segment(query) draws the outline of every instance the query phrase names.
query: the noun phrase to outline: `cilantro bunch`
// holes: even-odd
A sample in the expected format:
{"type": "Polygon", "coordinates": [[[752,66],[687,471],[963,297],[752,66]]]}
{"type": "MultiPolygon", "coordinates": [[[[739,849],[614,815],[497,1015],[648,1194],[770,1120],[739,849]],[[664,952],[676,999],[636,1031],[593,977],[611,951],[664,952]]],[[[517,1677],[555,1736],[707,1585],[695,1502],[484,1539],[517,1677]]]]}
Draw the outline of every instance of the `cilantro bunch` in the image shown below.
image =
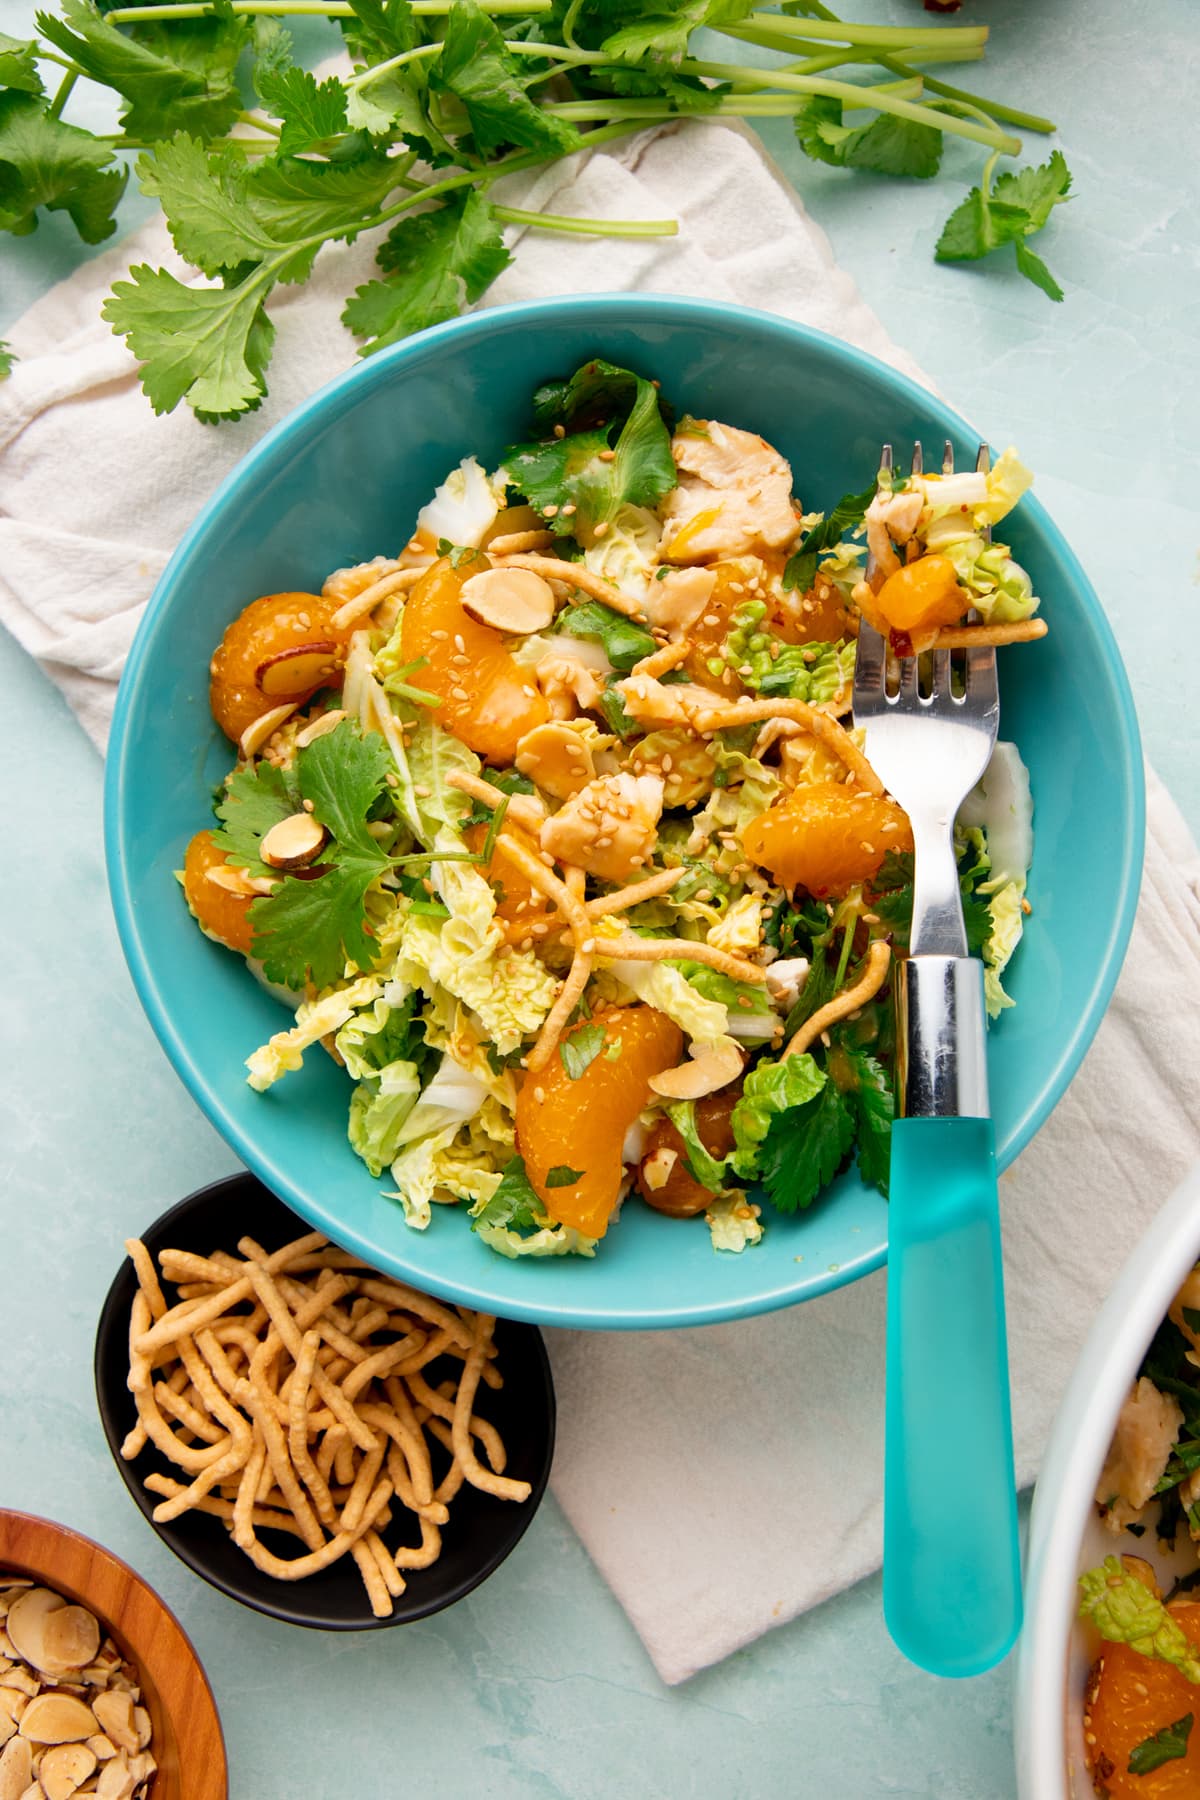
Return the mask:
{"type": "Polygon", "coordinates": [[[517,210],[493,198],[498,180],[679,115],[791,119],[807,155],[843,168],[925,179],[938,173],[947,135],[982,145],[992,154],[981,183],[949,220],[936,249],[940,260],[976,259],[1014,244],[1018,268],[1055,299],[1062,291],[1027,242],[1066,195],[1070,177],[1058,152],[1044,168],[992,176],[996,158],[1021,151],[1006,125],[1050,132],[1052,123],[946,84],[929,69],[982,56],[987,27],[846,24],[817,0],[788,0],[782,11],[755,10],[755,0],[182,0],[114,7],[106,0],[58,0],[57,10],[37,14],[38,38],[0,37],[0,232],[31,233],[43,212],[65,212],[88,244],[112,235],[134,152],[139,185],[160,203],[177,249],[210,283],[190,287],[165,270],[140,264],[115,286],[103,314],[140,360],[143,387],[157,412],[185,402],[205,419],[234,418],[262,403],[275,332],[267,306],[275,287],[306,280],[322,247],[378,231],[378,275],[349,296],[342,316],[364,355],[457,313],[480,297],[510,261],[503,227],[622,236],[671,235],[675,222],[569,218],[517,210]],[[319,79],[300,63],[285,17],[325,18],[350,56],[349,72],[319,79]],[[80,80],[106,87],[120,99],[120,130],[109,137],[83,131],[64,116],[80,80]],[[775,67],[711,60],[697,53],[699,32],[782,54],[775,67]]]}

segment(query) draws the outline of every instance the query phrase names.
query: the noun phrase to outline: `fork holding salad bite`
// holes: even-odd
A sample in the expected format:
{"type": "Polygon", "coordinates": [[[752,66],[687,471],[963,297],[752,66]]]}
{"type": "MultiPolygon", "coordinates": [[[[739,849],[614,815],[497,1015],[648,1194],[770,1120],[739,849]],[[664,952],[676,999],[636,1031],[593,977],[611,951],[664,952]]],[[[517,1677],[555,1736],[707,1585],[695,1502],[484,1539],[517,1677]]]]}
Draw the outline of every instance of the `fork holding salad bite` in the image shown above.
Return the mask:
{"type": "MultiPolygon", "coordinates": [[[[912,906],[912,834],[847,725],[857,628],[864,617],[903,655],[1043,636],[1030,581],[1003,544],[986,539],[1031,481],[1011,450],[986,474],[875,479],[823,512],[804,512],[782,454],[740,425],[670,414],[653,381],[597,359],[534,394],[534,438],[511,446],[493,474],[468,456],[421,511],[403,551],[330,574],[320,593],[279,593],[253,600],[228,628],[212,662],[211,709],[239,755],[216,800],[217,826],[192,838],[181,878],[200,928],[238,953],[295,1008],[295,1021],[248,1058],[250,1084],[266,1090],[321,1043],[350,1075],[349,1140],[376,1178],[387,1169],[409,1226],[427,1228],[433,1203],[464,1202],[480,1238],[504,1255],[593,1254],[627,1192],[672,1217],[705,1216],[715,1248],[740,1251],[763,1236],[762,1194],[782,1214],[808,1207],[850,1157],[886,1192],[893,1096],[892,957],[905,954],[912,906]]],[[[1029,782],[1014,745],[1002,745],[960,815],[956,844],[970,950],[985,960],[989,1013],[1009,1005],[1000,980],[1021,933],[1032,841],[1029,782]]]]}

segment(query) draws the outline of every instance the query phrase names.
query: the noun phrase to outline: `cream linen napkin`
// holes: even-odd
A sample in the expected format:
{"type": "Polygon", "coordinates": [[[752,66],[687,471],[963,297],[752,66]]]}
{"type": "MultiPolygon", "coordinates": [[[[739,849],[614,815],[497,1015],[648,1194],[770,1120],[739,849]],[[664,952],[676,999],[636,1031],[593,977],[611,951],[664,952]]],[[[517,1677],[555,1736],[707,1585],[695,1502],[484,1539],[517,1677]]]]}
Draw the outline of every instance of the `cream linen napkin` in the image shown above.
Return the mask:
{"type": "MultiPolygon", "coordinates": [[[[872,1571],[881,1561],[884,1281],[882,1273],[802,1307],[743,1324],[667,1334],[549,1334],[561,1412],[553,1491],[638,1630],[664,1680],[674,1684],[872,1571]]],[[[349,282],[365,278],[371,247],[324,254],[306,288],[286,290],[273,309],[279,331],[270,400],[257,415],[213,431],[182,411],[155,422],[140,395],[129,356],[97,318],[104,288],[138,258],[180,266],[160,228],[153,225],[87,266],[35,306],[11,334],[22,361],[0,392],[0,619],[45,666],[102,749],[118,674],[146,598],[183,528],[224,473],[266,428],[353,357],[336,315],[349,282]],[[127,471],[128,514],[114,514],[110,472],[127,471]]],[[[1200,1148],[1186,1105],[1188,1075],[1200,1066],[1200,858],[1171,800],[1152,776],[1145,884],[1128,960],[1113,1004],[1081,1072],[1049,1124],[1002,1182],[1018,1475],[1032,1480],[1059,1396],[1098,1302],[1135,1239],[1200,1148]]],[[[774,309],[847,339],[921,378],[833,262],[827,241],[747,138],[711,123],[691,122],[554,169],[504,196],[508,203],[574,214],[680,218],[677,240],[563,242],[529,232],[489,302],[571,291],[653,290],[696,293],[774,309]]]]}

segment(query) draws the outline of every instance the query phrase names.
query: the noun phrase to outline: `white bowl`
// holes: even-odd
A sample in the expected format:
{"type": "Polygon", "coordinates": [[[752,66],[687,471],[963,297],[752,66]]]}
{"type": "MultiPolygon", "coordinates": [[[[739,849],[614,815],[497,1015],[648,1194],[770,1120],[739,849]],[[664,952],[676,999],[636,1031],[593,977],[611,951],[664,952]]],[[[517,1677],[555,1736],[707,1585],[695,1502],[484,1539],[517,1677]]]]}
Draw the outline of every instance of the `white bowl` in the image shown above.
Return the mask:
{"type": "MultiPolygon", "coordinates": [[[[1059,1409],[1034,1494],[1025,1580],[1026,1618],[1018,1649],[1016,1684],[1016,1745],[1019,1800],[1094,1800],[1083,1754],[1082,1703],[1086,1673],[1095,1650],[1076,1619],[1078,1575],[1124,1545],[1101,1525],[1093,1501],[1120,1409],[1148,1346],[1185,1276],[1200,1257],[1200,1166],[1196,1165],[1155,1219],[1130,1256],[1094,1322],[1059,1409]]],[[[1153,1559],[1144,1539],[1137,1554],[1153,1559]]]]}

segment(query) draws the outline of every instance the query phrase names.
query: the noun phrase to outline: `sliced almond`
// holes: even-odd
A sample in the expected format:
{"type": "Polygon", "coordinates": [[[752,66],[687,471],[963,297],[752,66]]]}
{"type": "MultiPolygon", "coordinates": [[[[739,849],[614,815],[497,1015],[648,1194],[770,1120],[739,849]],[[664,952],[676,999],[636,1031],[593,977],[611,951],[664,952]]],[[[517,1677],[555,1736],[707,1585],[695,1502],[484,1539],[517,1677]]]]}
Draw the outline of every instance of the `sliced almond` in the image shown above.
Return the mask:
{"type": "Polygon", "coordinates": [[[306,866],[311,863],[326,842],[327,834],[323,825],[309,812],[301,811],[287,817],[270,828],[261,840],[260,849],[261,859],[270,866],[284,871],[306,866]]]}
{"type": "Polygon", "coordinates": [[[239,750],[242,758],[248,760],[257,754],[278,729],[297,709],[300,701],[293,701],[275,707],[261,716],[245,729],[239,740],[239,750]]]}
{"type": "Polygon", "coordinates": [[[31,1745],[22,1738],[15,1738],[5,1746],[0,1758],[0,1800],[19,1800],[28,1788],[33,1777],[33,1760],[31,1745]]]}
{"type": "Polygon", "coordinates": [[[685,631],[694,624],[708,605],[716,584],[716,574],[712,569],[701,567],[668,570],[649,582],[644,607],[651,624],[679,632],[685,631]]]}
{"type": "Polygon", "coordinates": [[[60,1745],[47,1751],[38,1766],[38,1779],[47,1800],[70,1800],[77,1790],[96,1768],[97,1760],[93,1753],[81,1743],[60,1745]]]}
{"type": "Polygon", "coordinates": [[[150,1741],[152,1728],[150,1716],[146,1709],[139,1706],[134,1709],[133,1722],[139,1751],[144,1751],[150,1741]]]}
{"type": "Polygon", "coordinates": [[[656,1192],[665,1187],[678,1160],[678,1151],[664,1144],[652,1152],[641,1164],[641,1176],[647,1187],[656,1192]]]}
{"type": "Polygon", "coordinates": [[[74,1696],[53,1692],[45,1692],[32,1699],[21,1717],[19,1729],[22,1736],[34,1743],[51,1745],[83,1741],[94,1734],[97,1728],[97,1721],[90,1707],[74,1696]]]}
{"type": "Polygon", "coordinates": [[[703,1049],[688,1061],[651,1078],[649,1085],[654,1092],[666,1098],[688,1100],[697,1099],[723,1088],[736,1079],[743,1067],[743,1056],[734,1044],[724,1041],[703,1049]]]}
{"type": "Polygon", "coordinates": [[[156,1772],[157,1764],[153,1756],[147,1751],[143,1751],[129,1760],[129,1770],[135,1781],[135,1785],[146,1780],[156,1772]]]}
{"type": "Polygon", "coordinates": [[[205,871],[205,879],[224,890],[239,896],[248,898],[273,893],[276,884],[268,878],[251,877],[245,870],[226,864],[213,866],[205,871]]]}
{"type": "Polygon", "coordinates": [[[44,1648],[49,1660],[43,1667],[48,1674],[60,1675],[79,1670],[91,1662],[98,1650],[101,1636],[98,1622],[91,1610],[79,1605],[68,1605],[47,1615],[44,1624],[44,1648]]]}
{"type": "MultiPolygon", "coordinates": [[[[539,787],[556,798],[565,800],[595,779],[594,745],[568,721],[549,721],[524,734],[517,745],[514,764],[518,771],[532,778],[539,787]]],[[[605,747],[612,739],[597,738],[598,747],[605,747]]]]}
{"type": "Polygon", "coordinates": [[[295,745],[298,750],[306,747],[320,737],[333,730],[348,715],[346,709],[334,709],[320,715],[296,733],[295,745]]]}
{"type": "Polygon", "coordinates": [[[117,1746],[103,1733],[99,1733],[86,1740],[87,1749],[90,1749],[98,1762],[106,1761],[117,1753],[117,1746]]]}
{"type": "Polygon", "coordinates": [[[66,1603],[60,1595],[45,1587],[33,1587],[18,1597],[10,1609],[6,1621],[6,1631],[16,1654],[32,1667],[44,1672],[50,1672],[51,1660],[46,1645],[46,1624],[51,1615],[66,1609],[66,1603]]]}
{"type": "Polygon", "coordinates": [[[17,1665],[6,1672],[2,1686],[18,1689],[30,1696],[36,1695],[40,1690],[40,1684],[37,1677],[27,1668],[17,1665]]]}
{"type": "Polygon", "coordinates": [[[127,1693],[115,1690],[97,1696],[93,1704],[96,1722],[104,1733],[121,1749],[133,1753],[139,1748],[137,1727],[135,1723],[133,1702],[127,1693]]]}
{"type": "Polygon", "coordinates": [[[548,582],[541,576],[529,570],[510,568],[492,568],[469,577],[460,590],[461,602],[470,615],[483,623],[506,633],[525,634],[541,631],[552,622],[555,612],[554,594],[548,582]]]}
{"type": "Polygon", "coordinates": [[[320,686],[336,672],[338,645],[332,640],[322,640],[317,642],[296,645],[280,651],[260,663],[256,671],[256,684],[263,694],[275,699],[300,699],[320,686]]]}
{"type": "Polygon", "coordinates": [[[123,1753],[119,1754],[104,1765],[95,1789],[97,1800],[129,1800],[135,1789],[136,1782],[123,1753]]]}

